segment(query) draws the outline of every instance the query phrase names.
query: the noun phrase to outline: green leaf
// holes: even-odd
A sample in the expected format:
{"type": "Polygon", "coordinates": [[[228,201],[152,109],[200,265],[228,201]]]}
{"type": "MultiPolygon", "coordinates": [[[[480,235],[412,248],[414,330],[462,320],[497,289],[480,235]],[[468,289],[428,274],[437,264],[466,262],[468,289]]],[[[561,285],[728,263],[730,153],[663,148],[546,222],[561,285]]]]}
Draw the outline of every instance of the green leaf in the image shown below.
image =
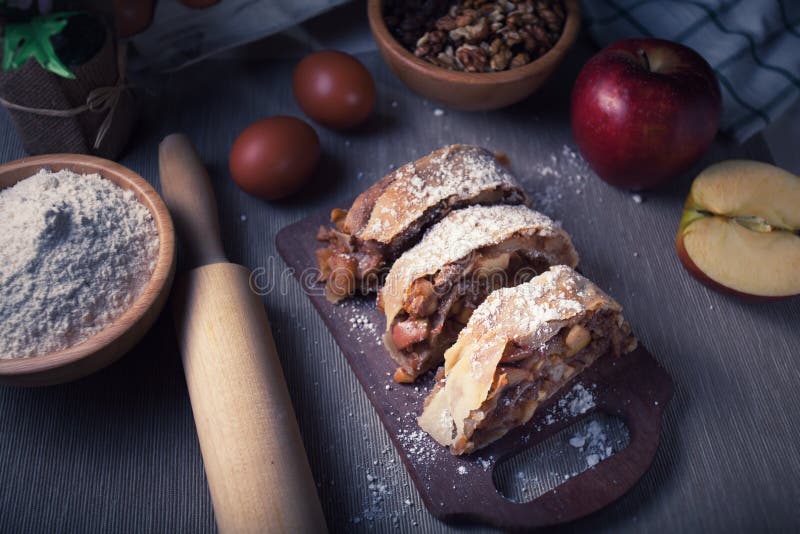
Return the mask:
{"type": "Polygon", "coordinates": [[[2,67],[4,71],[13,70],[14,59],[17,51],[21,46],[24,39],[15,24],[6,25],[3,41],[4,46],[3,51],[3,60],[2,67]]]}
{"type": "Polygon", "coordinates": [[[60,34],[68,22],[68,18],[76,13],[68,12],[34,17],[25,23],[13,23],[6,25],[4,34],[3,67],[5,71],[19,69],[29,58],[34,58],[45,70],[69,79],[74,79],[75,75],[63,64],[56,54],[51,41],[52,36],[60,34]]]}

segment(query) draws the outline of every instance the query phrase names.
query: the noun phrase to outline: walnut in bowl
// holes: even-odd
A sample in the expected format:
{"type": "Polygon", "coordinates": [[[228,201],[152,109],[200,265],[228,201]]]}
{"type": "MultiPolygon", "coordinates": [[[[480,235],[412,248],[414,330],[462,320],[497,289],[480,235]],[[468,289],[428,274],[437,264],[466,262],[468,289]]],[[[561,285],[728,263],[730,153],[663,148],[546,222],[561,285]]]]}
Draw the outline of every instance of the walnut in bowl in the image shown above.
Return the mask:
{"type": "Polygon", "coordinates": [[[465,110],[484,110],[501,108],[517,102],[532,94],[550,75],[577,37],[580,21],[578,0],[525,0],[514,2],[494,0],[483,1],[477,0],[407,2],[368,0],[368,14],[371,28],[382,55],[396,75],[417,93],[453,108],[465,110]]]}

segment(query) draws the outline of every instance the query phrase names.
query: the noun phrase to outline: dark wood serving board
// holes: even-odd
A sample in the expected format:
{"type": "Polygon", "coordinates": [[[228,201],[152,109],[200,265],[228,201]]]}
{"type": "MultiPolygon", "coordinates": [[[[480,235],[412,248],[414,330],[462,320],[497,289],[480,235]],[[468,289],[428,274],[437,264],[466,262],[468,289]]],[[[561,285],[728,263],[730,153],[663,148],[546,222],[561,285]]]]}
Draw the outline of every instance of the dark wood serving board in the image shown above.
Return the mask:
{"type": "Polygon", "coordinates": [[[479,522],[506,529],[527,529],[569,522],[603,508],[627,492],[649,468],[658,446],[662,413],[672,395],[672,381],[660,364],[641,346],[634,352],[618,359],[603,358],[573,381],[593,385],[595,407],[580,415],[547,419],[556,398],[541,406],[530,422],[484,449],[463,457],[455,457],[419,429],[416,420],[433,380],[431,372],[414,385],[400,385],[393,382],[391,375],[396,367],[380,342],[385,323],[383,315],[377,310],[373,298],[356,299],[334,306],[325,299],[321,284],[316,283],[315,235],[320,225],[329,223],[327,214],[319,214],[283,228],[276,236],[277,248],[328,327],[387,430],[429,511],[438,519],[448,522],[479,522]],[[519,503],[506,499],[495,487],[491,472],[500,463],[597,411],[622,418],[629,430],[630,442],[624,449],[529,502],[519,503]]]}

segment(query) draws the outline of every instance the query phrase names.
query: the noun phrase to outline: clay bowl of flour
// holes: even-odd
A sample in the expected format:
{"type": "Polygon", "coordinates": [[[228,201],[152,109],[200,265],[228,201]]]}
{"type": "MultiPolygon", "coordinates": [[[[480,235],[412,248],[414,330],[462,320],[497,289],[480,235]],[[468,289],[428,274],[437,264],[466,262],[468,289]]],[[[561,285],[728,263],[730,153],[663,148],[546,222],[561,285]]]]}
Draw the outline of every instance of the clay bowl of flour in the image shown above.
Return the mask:
{"type": "Polygon", "coordinates": [[[175,271],[175,233],[168,209],[156,191],[140,175],[116,163],[96,157],[68,154],[56,154],[27,158],[0,165],[0,300],[0,384],[19,386],[44,386],[76,380],[108,365],[129,351],[148,331],[165,305],[175,271]]]}

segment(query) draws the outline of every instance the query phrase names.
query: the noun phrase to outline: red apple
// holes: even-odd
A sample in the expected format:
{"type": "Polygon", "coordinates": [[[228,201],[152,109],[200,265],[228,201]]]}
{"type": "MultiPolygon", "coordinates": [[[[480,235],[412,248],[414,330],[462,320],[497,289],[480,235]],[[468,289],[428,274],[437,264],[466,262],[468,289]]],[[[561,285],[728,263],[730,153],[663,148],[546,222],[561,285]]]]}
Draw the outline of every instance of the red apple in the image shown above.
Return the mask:
{"type": "Polygon", "coordinates": [[[718,82],[710,66],[698,53],[683,45],[660,39],[629,39],[615,42],[599,52],[589,60],[578,75],[571,97],[571,121],[573,133],[579,149],[591,167],[602,179],[615,186],[631,189],[647,189],[659,186],[687,170],[704,154],[717,133],[721,109],[721,96],[718,82]]]}

